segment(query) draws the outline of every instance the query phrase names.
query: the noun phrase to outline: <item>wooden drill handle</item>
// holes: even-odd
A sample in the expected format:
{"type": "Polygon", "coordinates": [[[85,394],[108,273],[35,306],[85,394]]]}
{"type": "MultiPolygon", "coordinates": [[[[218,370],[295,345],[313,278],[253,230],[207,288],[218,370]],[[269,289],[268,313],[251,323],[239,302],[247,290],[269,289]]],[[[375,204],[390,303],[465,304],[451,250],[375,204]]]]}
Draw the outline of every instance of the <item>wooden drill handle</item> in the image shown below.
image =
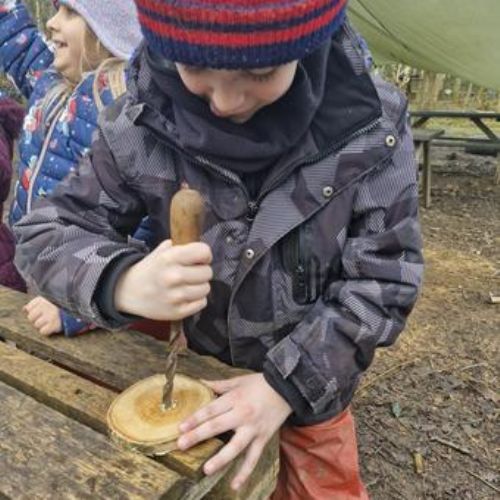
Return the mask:
{"type": "MultiPolygon", "coordinates": [[[[172,197],[170,211],[170,234],[173,245],[182,245],[194,242],[199,241],[201,237],[204,214],[204,205],[203,200],[199,192],[184,186],[172,197]]],[[[167,409],[171,407],[174,378],[176,370],[178,353],[182,347],[186,347],[187,344],[183,329],[183,323],[181,319],[180,321],[172,321],[170,327],[170,340],[168,346],[168,352],[165,370],[165,376],[166,382],[163,389],[162,400],[163,408],[167,409]]]]}
{"type": "Polygon", "coordinates": [[[193,189],[187,188],[182,188],[172,198],[170,210],[170,228],[171,238],[173,245],[183,245],[200,240],[204,216],[204,202],[199,192],[193,189]]]}

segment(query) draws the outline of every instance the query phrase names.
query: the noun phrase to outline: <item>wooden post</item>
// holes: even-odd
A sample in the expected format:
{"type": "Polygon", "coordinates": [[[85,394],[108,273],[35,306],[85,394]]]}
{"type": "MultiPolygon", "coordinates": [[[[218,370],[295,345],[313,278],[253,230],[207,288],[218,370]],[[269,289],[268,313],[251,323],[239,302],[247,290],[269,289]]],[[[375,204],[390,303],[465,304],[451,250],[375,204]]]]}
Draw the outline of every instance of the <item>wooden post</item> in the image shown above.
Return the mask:
{"type": "Polygon", "coordinates": [[[463,105],[463,109],[466,110],[469,108],[469,104],[473,88],[473,84],[471,83],[469,83],[466,94],[464,100],[463,105]]]}
{"type": "Polygon", "coordinates": [[[423,180],[424,200],[424,204],[425,208],[429,208],[431,204],[431,189],[432,181],[431,177],[432,173],[431,171],[430,154],[430,142],[426,140],[423,144],[423,180]]]}
{"type": "Polygon", "coordinates": [[[460,78],[455,78],[453,89],[453,103],[456,107],[460,106],[461,91],[462,82],[460,78]]]}
{"type": "Polygon", "coordinates": [[[440,73],[434,75],[431,95],[431,99],[432,99],[431,103],[432,107],[436,107],[436,105],[439,101],[440,92],[442,91],[444,84],[446,76],[445,74],[440,73]]]}

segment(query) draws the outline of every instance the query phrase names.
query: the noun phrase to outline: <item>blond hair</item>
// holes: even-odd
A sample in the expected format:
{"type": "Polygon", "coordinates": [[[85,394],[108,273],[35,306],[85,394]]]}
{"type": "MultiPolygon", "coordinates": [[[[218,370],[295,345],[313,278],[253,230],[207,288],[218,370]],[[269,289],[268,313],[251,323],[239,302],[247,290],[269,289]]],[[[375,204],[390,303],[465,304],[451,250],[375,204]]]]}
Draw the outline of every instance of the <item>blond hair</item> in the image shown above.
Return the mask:
{"type": "Polygon", "coordinates": [[[79,62],[80,68],[80,78],[78,82],[73,82],[63,76],[63,81],[51,88],[45,97],[42,106],[45,121],[51,121],[51,119],[60,109],[57,105],[50,114],[45,117],[45,112],[52,107],[51,105],[56,101],[65,101],[81,82],[84,74],[90,72],[95,72],[93,87],[93,97],[99,112],[104,108],[99,89],[99,80],[102,75],[106,75],[107,81],[112,94],[115,99],[124,93],[126,89],[125,80],[125,69],[126,61],[114,56],[102,43],[86,22],[86,29],[82,38],[82,56],[79,62]]]}

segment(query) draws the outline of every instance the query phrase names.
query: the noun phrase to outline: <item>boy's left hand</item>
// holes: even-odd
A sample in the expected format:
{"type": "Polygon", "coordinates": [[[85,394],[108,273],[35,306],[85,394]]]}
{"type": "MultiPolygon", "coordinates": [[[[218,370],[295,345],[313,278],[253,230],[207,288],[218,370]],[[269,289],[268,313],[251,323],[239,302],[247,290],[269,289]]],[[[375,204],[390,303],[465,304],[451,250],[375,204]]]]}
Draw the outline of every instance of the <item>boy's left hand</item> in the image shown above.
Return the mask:
{"type": "Polygon", "coordinates": [[[185,450],[202,441],[233,429],[235,433],[231,440],[213,457],[204,464],[204,473],[210,475],[216,472],[235,459],[245,449],[246,455],[242,465],[231,483],[231,487],[236,490],[240,488],[250,475],[255,467],[267,442],[280,427],[293,410],[289,405],[266,381],[262,374],[252,374],[221,381],[202,381],[221,396],[211,403],[201,409],[181,424],[180,429],[182,434],[178,441],[179,449],[185,450]]]}

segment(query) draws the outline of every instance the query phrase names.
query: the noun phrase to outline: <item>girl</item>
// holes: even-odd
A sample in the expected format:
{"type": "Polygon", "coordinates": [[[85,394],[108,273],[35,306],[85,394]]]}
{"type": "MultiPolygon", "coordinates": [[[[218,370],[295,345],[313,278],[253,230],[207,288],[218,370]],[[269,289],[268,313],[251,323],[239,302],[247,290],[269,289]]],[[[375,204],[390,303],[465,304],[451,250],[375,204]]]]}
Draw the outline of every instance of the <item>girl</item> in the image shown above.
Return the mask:
{"type": "MultiPolygon", "coordinates": [[[[135,16],[135,6],[132,0],[99,1],[85,0],[63,0],[55,3],[58,12],[47,22],[50,44],[37,30],[24,4],[10,0],[0,0],[0,66],[28,99],[28,110],[21,139],[17,182],[9,219],[11,225],[31,211],[36,199],[49,195],[60,181],[77,166],[79,159],[88,151],[97,122],[98,111],[124,92],[124,63],[141,40],[140,29],[135,16]]],[[[48,335],[61,331],[70,336],[86,329],[86,325],[41,297],[36,297],[26,307],[28,318],[42,334],[48,335]]]]}
{"type": "Polygon", "coordinates": [[[20,131],[24,114],[23,108],[16,102],[12,99],[5,96],[0,90],[0,284],[24,292],[26,291],[24,281],[18,273],[13,261],[14,257],[15,245],[13,236],[9,228],[3,221],[3,203],[6,201],[10,191],[12,172],[12,164],[11,164],[14,142],[20,131]]]}
{"type": "Polygon", "coordinates": [[[210,475],[244,452],[245,458],[231,485],[237,490],[250,475],[266,442],[281,427],[281,468],[275,499],[367,499],[367,494],[360,479],[353,422],[349,405],[361,376],[372,361],[376,347],[393,344],[415,302],[422,277],[421,239],[417,215],[417,178],[405,101],[397,90],[367,73],[359,40],[345,20],[346,0],[228,0],[212,1],[136,0],[145,42],[132,64],[127,97],[106,110],[91,154],[51,200],[46,200],[17,226],[19,267],[27,278],[58,303],[105,327],[120,327],[137,316],[158,319],[184,319],[190,349],[257,372],[230,380],[207,383],[221,396],[182,424],[178,446],[183,450],[210,436],[234,430],[231,440],[203,466],[210,475]],[[204,195],[207,213],[202,242],[171,247],[167,215],[172,196],[184,181],[204,195]],[[124,235],[148,213],[160,244],[152,251],[130,245],[124,235]]]}

